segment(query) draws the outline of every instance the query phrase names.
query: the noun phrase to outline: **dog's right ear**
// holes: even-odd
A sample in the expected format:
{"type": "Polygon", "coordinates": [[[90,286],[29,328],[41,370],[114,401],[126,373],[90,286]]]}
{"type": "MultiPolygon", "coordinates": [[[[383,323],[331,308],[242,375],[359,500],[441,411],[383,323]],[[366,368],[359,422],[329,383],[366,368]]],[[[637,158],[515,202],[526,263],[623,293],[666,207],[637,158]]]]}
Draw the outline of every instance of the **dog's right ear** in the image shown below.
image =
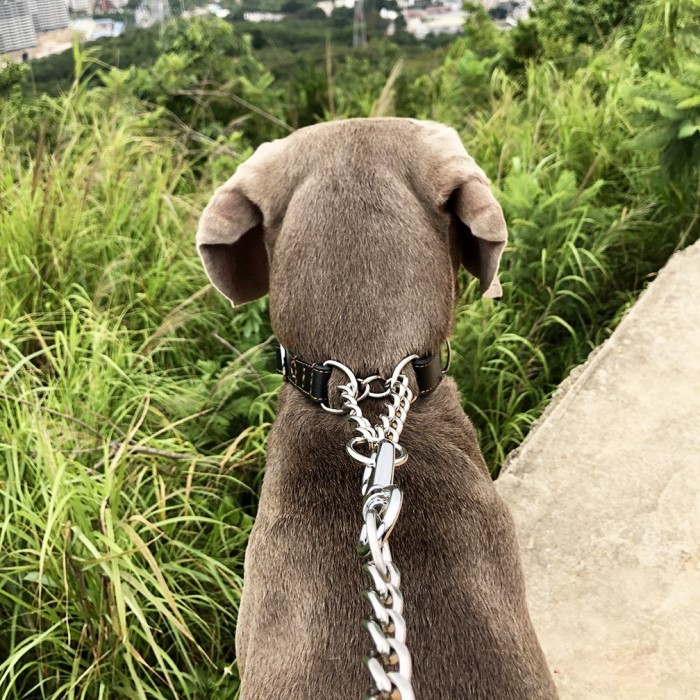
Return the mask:
{"type": "Polygon", "coordinates": [[[269,285],[269,262],[264,240],[262,213],[241,190],[237,172],[231,179],[216,191],[201,216],[196,238],[197,248],[206,272],[214,287],[235,304],[241,304],[252,301],[265,295],[269,285]]]}
{"type": "Polygon", "coordinates": [[[264,296],[269,291],[269,252],[266,245],[265,228],[267,219],[275,219],[286,205],[285,194],[292,180],[286,171],[280,175],[281,166],[289,160],[285,155],[287,150],[287,139],[280,139],[260,145],[252,156],[238,167],[234,175],[215,192],[201,216],[196,237],[197,248],[206,272],[214,287],[236,305],[246,303],[264,296]]]}

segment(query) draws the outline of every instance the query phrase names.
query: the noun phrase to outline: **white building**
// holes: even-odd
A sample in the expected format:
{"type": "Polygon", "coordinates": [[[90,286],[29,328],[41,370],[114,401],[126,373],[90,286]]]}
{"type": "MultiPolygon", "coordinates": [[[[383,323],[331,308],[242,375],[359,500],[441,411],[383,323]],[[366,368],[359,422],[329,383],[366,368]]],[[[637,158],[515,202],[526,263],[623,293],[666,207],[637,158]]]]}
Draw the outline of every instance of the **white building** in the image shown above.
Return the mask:
{"type": "Polygon", "coordinates": [[[455,35],[462,32],[466,14],[459,5],[449,4],[451,5],[431,6],[421,10],[419,9],[403,10],[403,16],[406,22],[406,31],[412,34],[419,40],[426,38],[429,34],[440,35],[444,34],[455,35]]]}
{"type": "Polygon", "coordinates": [[[140,28],[147,28],[156,24],[162,23],[171,17],[171,12],[170,5],[168,0],[144,0],[143,4],[135,10],[134,17],[136,25],[140,28]]]}
{"type": "Polygon", "coordinates": [[[69,0],[68,5],[70,10],[77,13],[86,13],[90,12],[92,8],[89,0],[69,0]]]}
{"type": "Polygon", "coordinates": [[[65,0],[0,0],[0,54],[35,47],[37,43],[37,33],[68,27],[70,20],[65,0]]]}
{"type": "Polygon", "coordinates": [[[67,6],[65,0],[29,0],[29,4],[36,31],[38,32],[49,31],[68,27],[70,20],[67,6]]]}
{"type": "Polygon", "coordinates": [[[0,54],[6,53],[36,46],[37,42],[36,32],[30,9],[28,0],[0,0],[0,54]]]}
{"type": "Polygon", "coordinates": [[[267,22],[278,22],[283,20],[286,15],[282,13],[274,12],[262,12],[253,11],[249,12],[244,12],[243,16],[244,20],[252,23],[267,22]]]}
{"type": "Polygon", "coordinates": [[[107,37],[117,37],[124,33],[125,26],[125,22],[111,19],[94,19],[91,17],[84,17],[74,20],[71,24],[71,28],[86,41],[93,41],[107,37]]]}
{"type": "Polygon", "coordinates": [[[230,14],[230,10],[224,9],[217,3],[211,3],[204,7],[196,7],[191,10],[183,12],[181,16],[185,19],[190,19],[194,17],[208,15],[214,15],[222,19],[226,17],[230,14]]]}

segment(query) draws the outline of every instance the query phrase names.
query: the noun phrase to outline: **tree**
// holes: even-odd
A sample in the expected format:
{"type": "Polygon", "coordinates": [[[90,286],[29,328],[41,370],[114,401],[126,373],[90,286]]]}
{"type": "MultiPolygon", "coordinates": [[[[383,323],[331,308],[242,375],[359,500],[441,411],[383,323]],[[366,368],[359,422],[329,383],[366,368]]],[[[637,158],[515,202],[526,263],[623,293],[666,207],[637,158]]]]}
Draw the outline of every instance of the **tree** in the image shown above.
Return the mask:
{"type": "Polygon", "coordinates": [[[596,47],[603,47],[614,30],[635,22],[638,18],[637,8],[639,4],[625,0],[541,0],[535,6],[532,16],[543,51],[545,56],[552,58],[564,57],[573,53],[579,45],[588,45],[596,47]]]}
{"type": "Polygon", "coordinates": [[[494,56],[501,53],[506,45],[506,38],[503,32],[497,28],[489,15],[481,4],[474,2],[465,2],[464,7],[468,14],[464,26],[464,38],[471,52],[481,58],[494,56]]]}
{"type": "Polygon", "coordinates": [[[10,63],[0,68],[0,97],[7,100],[20,96],[26,83],[27,83],[29,74],[29,67],[24,63],[10,63]]]}
{"type": "Polygon", "coordinates": [[[331,21],[334,27],[344,27],[353,25],[354,10],[346,7],[336,7],[332,10],[331,17],[331,21]]]}
{"type": "Polygon", "coordinates": [[[124,72],[114,68],[105,81],[117,81],[135,96],[164,107],[195,130],[203,130],[214,137],[234,123],[253,143],[280,136],[287,132],[283,128],[281,91],[273,88],[274,76],[254,57],[251,36],[237,34],[231,24],[215,17],[205,16],[188,21],[178,20],[168,24],[159,46],[161,52],[150,70],[133,67],[124,72]]]}

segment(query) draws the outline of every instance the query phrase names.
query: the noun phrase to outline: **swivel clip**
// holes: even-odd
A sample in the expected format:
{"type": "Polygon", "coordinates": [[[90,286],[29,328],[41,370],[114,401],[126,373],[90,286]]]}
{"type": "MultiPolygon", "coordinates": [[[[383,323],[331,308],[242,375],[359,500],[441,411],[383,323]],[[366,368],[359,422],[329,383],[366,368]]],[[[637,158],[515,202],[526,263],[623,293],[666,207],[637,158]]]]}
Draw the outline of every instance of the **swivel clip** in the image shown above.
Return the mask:
{"type": "Polygon", "coordinates": [[[402,493],[394,482],[394,475],[396,463],[396,444],[389,440],[383,439],[378,442],[374,452],[372,463],[366,466],[363,481],[363,515],[365,523],[362,528],[357,552],[362,556],[369,554],[371,549],[367,523],[368,518],[372,518],[376,526],[376,538],[380,546],[386,542],[398,518],[402,503],[402,493]]]}

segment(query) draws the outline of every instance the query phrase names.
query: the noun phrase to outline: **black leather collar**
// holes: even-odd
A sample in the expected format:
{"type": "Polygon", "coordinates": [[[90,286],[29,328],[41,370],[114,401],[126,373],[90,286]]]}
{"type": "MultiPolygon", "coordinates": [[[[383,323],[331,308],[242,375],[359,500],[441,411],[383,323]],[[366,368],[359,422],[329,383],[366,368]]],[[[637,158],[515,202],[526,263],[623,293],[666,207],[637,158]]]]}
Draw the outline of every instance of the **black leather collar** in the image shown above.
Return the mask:
{"type": "MultiPolygon", "coordinates": [[[[276,345],[277,370],[282,374],[285,380],[293,385],[314,402],[328,405],[328,384],[333,368],[324,364],[312,363],[305,360],[299,356],[292,354],[280,345],[276,345]]],[[[446,369],[442,368],[439,356],[429,355],[412,361],[418,387],[418,395],[423,396],[434,390],[439,384],[446,369]]]]}

